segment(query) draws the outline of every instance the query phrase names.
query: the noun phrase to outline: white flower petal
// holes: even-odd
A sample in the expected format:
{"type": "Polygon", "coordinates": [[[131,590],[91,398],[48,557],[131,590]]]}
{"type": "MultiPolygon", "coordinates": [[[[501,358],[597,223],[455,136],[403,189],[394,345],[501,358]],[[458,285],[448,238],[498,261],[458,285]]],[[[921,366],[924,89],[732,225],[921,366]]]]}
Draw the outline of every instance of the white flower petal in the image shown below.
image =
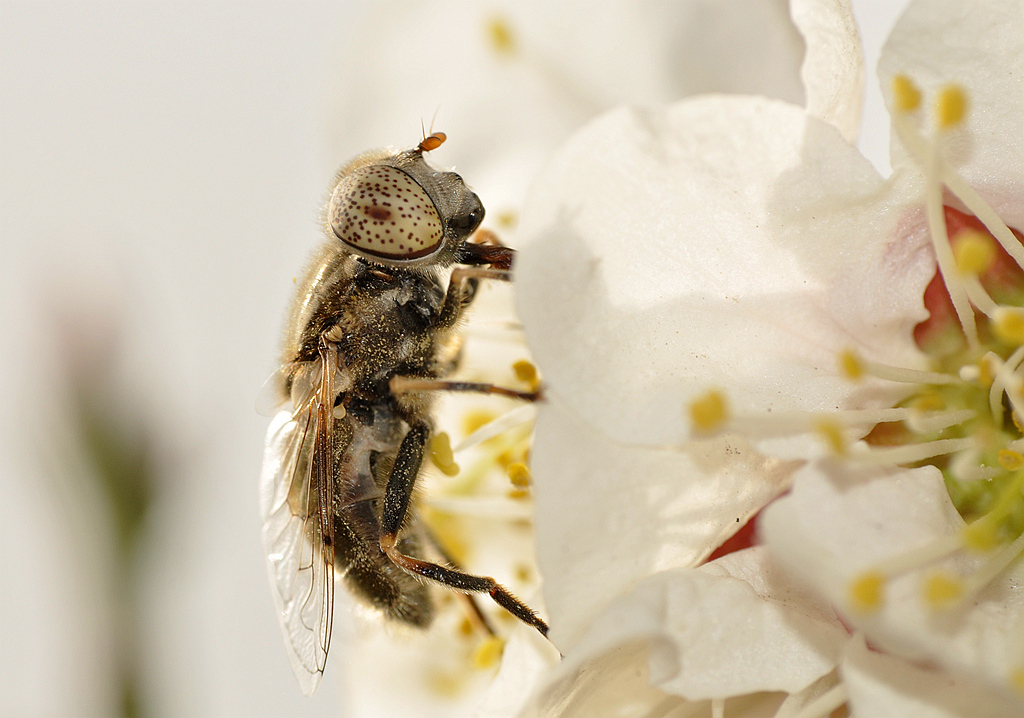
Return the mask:
{"type": "Polygon", "coordinates": [[[805,57],[804,42],[790,17],[788,3],[784,0],[688,0],[671,4],[679,16],[675,44],[665,43],[668,66],[672,67],[678,91],[670,100],[705,93],[757,94],[801,105],[805,99],[799,75],[801,62],[805,57]]]}
{"type": "Polygon", "coordinates": [[[599,429],[565,405],[559,395],[553,394],[540,410],[532,456],[535,490],[537,549],[553,641],[564,652],[572,647],[599,611],[648,575],[668,568],[697,565],[766,503],[786,489],[795,464],[763,456],[737,437],[723,437],[666,450],[624,445],[602,434],[599,429]]]}
{"type": "Polygon", "coordinates": [[[656,685],[669,692],[676,693],[693,700],[777,690],[793,693],[803,689],[834,668],[840,646],[849,638],[847,633],[828,606],[799,590],[772,567],[766,550],[761,546],[728,555],[686,575],[687,581],[674,580],[668,587],[667,615],[662,631],[673,639],[671,649],[662,642],[654,644],[650,661],[656,685]]]}
{"type": "MultiPolygon", "coordinates": [[[[879,64],[879,77],[887,103],[892,112],[892,77],[897,74],[907,75],[923,90],[924,112],[931,113],[936,90],[954,82],[967,90],[969,106],[965,129],[950,134],[944,151],[972,186],[983,192],[1005,222],[1019,228],[1024,226],[1024,108],[1024,3],[1020,0],[918,0],[910,5],[895,27],[882,53],[879,64]]],[[[894,167],[900,160],[901,150],[898,139],[894,139],[894,167]]]]}
{"type": "Polygon", "coordinates": [[[713,698],[725,698],[772,691],[800,692],[831,671],[848,636],[829,608],[793,587],[785,578],[770,568],[765,550],[756,548],[733,554],[698,569],[676,569],[652,575],[625,596],[609,605],[591,624],[585,637],[569,654],[557,670],[541,701],[553,702],[565,689],[565,682],[599,674],[599,682],[635,681],[634,674],[643,676],[649,685],[632,686],[636,696],[649,696],[652,688],[696,702],[713,698]]]}
{"type": "Polygon", "coordinates": [[[990,718],[1013,718],[1021,714],[1021,706],[1010,698],[993,693],[990,686],[977,684],[964,677],[918,667],[888,655],[869,650],[861,639],[849,642],[841,667],[841,672],[849,697],[849,705],[855,715],[876,718],[974,718],[981,715],[990,718]]]}
{"type": "Polygon", "coordinates": [[[480,718],[494,718],[519,714],[526,706],[533,688],[558,664],[560,657],[552,645],[544,640],[534,629],[523,624],[517,624],[512,630],[505,645],[499,670],[471,714],[480,718]]]}
{"type": "Polygon", "coordinates": [[[790,0],[790,12],[806,43],[806,51],[800,71],[805,91],[805,105],[809,113],[836,126],[848,142],[854,143],[858,134],[865,81],[863,50],[848,0],[790,0]]]}
{"type": "Polygon", "coordinates": [[[562,149],[534,187],[522,227],[523,250],[517,268],[517,301],[535,357],[550,385],[609,436],[636,443],[672,444],[689,435],[687,406],[711,387],[726,387],[737,414],[891,406],[904,390],[868,382],[856,388],[836,376],[837,352],[854,345],[881,361],[911,366],[920,360],[909,333],[925,315],[920,297],[935,268],[923,236],[898,237],[900,187],[883,197],[884,185],[870,165],[830,126],[791,106],[759,98],[703,96],[657,111],[619,109],[590,123],[562,149]]]}
{"type": "MultiPolygon", "coordinates": [[[[922,597],[921,572],[915,570],[886,582],[884,608],[872,614],[858,613],[850,604],[848,593],[850,580],[888,558],[899,556],[957,532],[964,524],[949,499],[940,473],[936,468],[860,470],[820,461],[797,472],[793,492],[765,509],[759,525],[770,547],[786,567],[822,592],[838,607],[848,622],[865,631],[870,641],[884,650],[911,660],[929,660],[982,677],[998,686],[1006,686],[1008,669],[1018,657],[1011,628],[1024,619],[1024,593],[1020,589],[1024,568],[1019,566],[992,583],[961,610],[948,614],[929,610],[922,597]]],[[[984,558],[958,555],[935,565],[955,573],[975,570],[984,558]]]]}

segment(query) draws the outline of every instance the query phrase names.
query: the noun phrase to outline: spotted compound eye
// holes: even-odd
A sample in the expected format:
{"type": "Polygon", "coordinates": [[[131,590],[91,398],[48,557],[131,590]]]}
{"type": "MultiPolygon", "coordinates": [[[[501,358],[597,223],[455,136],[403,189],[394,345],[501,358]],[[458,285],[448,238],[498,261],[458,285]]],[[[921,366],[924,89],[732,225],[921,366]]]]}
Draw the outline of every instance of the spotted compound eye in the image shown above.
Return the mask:
{"type": "Polygon", "coordinates": [[[337,237],[348,245],[364,253],[384,258],[400,259],[413,259],[430,254],[438,248],[443,239],[443,225],[434,204],[423,188],[404,172],[390,166],[371,166],[358,169],[339,183],[332,196],[328,209],[328,215],[331,227],[337,237]]]}

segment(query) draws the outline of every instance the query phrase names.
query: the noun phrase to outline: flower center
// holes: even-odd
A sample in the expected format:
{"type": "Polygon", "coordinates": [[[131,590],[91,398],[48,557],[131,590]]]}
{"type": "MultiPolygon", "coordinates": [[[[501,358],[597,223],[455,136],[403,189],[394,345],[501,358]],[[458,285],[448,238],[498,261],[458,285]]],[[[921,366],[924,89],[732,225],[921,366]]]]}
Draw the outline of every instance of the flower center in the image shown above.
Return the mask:
{"type": "MultiPolygon", "coordinates": [[[[888,560],[859,575],[849,584],[849,602],[854,611],[870,612],[882,607],[886,579],[911,571],[925,568],[958,551],[967,550],[984,556],[979,568],[965,577],[935,570],[923,574],[922,599],[934,610],[962,607],[1024,554],[1024,312],[1024,251],[1021,232],[1009,228],[941,155],[944,133],[964,121],[968,98],[958,87],[941,91],[936,101],[935,130],[930,140],[923,137],[912,120],[922,95],[908,78],[897,78],[894,84],[895,103],[894,129],[924,172],[926,183],[926,215],[939,266],[923,297],[931,316],[915,328],[914,339],[930,360],[937,380],[917,382],[915,391],[899,406],[914,413],[902,421],[877,424],[864,440],[873,455],[887,457],[901,466],[934,466],[941,471],[952,502],[967,524],[960,532],[888,560]],[[966,213],[942,203],[943,187],[968,209],[966,213]]],[[[1010,673],[1010,683],[1024,687],[1024,624],[1006,627],[1020,636],[1022,651],[1010,673]]]]}

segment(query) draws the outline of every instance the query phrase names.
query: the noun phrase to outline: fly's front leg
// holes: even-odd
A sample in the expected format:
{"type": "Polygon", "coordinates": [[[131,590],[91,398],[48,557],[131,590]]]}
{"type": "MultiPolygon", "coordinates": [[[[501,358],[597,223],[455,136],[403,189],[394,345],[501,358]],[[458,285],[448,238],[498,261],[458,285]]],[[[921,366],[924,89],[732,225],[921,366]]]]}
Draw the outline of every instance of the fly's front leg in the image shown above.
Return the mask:
{"type": "Polygon", "coordinates": [[[472,575],[434,563],[405,555],[398,548],[398,535],[407,514],[413,489],[429,434],[429,428],[423,423],[410,428],[400,447],[386,487],[381,525],[380,548],[396,565],[414,575],[465,593],[487,593],[499,605],[517,618],[534,627],[543,635],[547,635],[548,627],[533,611],[492,578],[472,575]]]}
{"type": "Polygon", "coordinates": [[[450,391],[479,393],[504,396],[534,402],[543,400],[544,396],[541,388],[534,391],[520,391],[488,383],[457,381],[424,377],[393,376],[389,383],[389,391],[394,394],[428,391],[450,391]]]}
{"type": "Polygon", "coordinates": [[[504,281],[512,281],[512,272],[508,270],[477,267],[463,267],[459,266],[452,271],[444,303],[435,321],[435,326],[439,328],[451,328],[457,323],[463,309],[467,303],[467,294],[470,290],[469,283],[478,279],[486,278],[504,281]]]}
{"type": "MultiPolygon", "coordinates": [[[[470,241],[463,242],[456,254],[457,264],[473,266],[489,265],[492,270],[511,270],[515,257],[515,250],[504,246],[493,232],[483,229],[477,229],[470,241]]],[[[470,277],[465,283],[462,298],[462,308],[467,307],[474,299],[478,286],[478,277],[470,277]]]]}

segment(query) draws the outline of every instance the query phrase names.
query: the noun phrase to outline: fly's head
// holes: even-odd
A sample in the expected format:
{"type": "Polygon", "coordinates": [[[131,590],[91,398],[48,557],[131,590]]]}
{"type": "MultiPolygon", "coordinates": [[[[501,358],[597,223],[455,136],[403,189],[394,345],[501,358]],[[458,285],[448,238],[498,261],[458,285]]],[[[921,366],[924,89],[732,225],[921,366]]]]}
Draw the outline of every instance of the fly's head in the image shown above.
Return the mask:
{"type": "Polygon", "coordinates": [[[414,148],[397,153],[373,152],[359,156],[339,172],[326,212],[325,229],[344,244],[346,250],[377,264],[406,269],[427,266],[446,266],[459,260],[460,249],[465,241],[480,225],[485,211],[479,198],[455,172],[436,171],[424,159],[424,152],[434,149],[444,141],[443,133],[435,133],[414,148]]]}

